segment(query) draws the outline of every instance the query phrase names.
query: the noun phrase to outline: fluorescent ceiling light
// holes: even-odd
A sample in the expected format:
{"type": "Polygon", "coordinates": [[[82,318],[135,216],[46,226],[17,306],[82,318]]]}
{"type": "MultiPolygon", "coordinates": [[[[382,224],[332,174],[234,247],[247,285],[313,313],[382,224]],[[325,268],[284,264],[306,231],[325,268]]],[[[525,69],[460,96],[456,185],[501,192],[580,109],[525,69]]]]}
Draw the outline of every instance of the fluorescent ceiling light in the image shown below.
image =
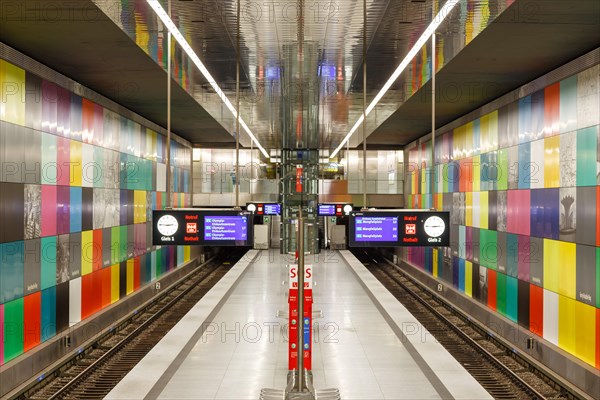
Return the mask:
{"type": "MultiPolygon", "coordinates": [[[[369,114],[398,78],[419,51],[424,44],[428,41],[439,26],[450,13],[452,9],[460,0],[448,0],[441,9],[437,15],[410,50],[397,68],[373,100],[368,106],[365,111],[367,117],[369,114]]],[[[361,114],[360,118],[356,122],[352,128],[343,140],[331,155],[330,158],[334,158],[344,145],[365,119],[365,114],[361,114]]]]}
{"type": "MultiPolygon", "coordinates": [[[[232,113],[234,118],[238,118],[238,112],[218,85],[214,79],[196,54],[170,18],[167,13],[162,7],[158,0],[147,0],[148,3],[152,8],[173,36],[215,91],[226,106],[232,113]]],[[[265,150],[240,116],[239,121],[240,124],[257,146],[263,155],[267,158],[269,158],[269,156],[265,150]]]]}

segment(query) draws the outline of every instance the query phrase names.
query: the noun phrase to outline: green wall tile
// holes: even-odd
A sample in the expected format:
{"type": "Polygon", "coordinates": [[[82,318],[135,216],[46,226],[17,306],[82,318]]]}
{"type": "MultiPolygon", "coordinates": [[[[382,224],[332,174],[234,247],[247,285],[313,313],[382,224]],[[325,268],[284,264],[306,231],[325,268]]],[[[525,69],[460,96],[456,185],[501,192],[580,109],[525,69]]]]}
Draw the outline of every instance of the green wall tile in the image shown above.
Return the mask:
{"type": "Polygon", "coordinates": [[[4,359],[5,363],[13,359],[23,353],[24,340],[23,338],[24,316],[24,300],[22,297],[4,304],[4,359]]]}
{"type": "Polygon", "coordinates": [[[596,185],[597,161],[597,126],[583,129],[577,132],[577,153],[576,157],[577,165],[577,186],[592,186],[596,185]]]}
{"type": "MultiPolygon", "coordinates": [[[[511,277],[506,277],[506,316],[512,320],[512,321],[517,322],[518,318],[518,279],[511,277]]],[[[497,295],[500,296],[500,294],[497,295]]]]}
{"type": "Polygon", "coordinates": [[[52,236],[50,237],[45,237],[41,238],[41,290],[51,287],[56,285],[56,265],[57,249],[56,236],[52,236]]]}
{"type": "Polygon", "coordinates": [[[497,311],[503,315],[507,317],[507,276],[501,273],[497,273],[497,294],[496,292],[497,298],[497,311]]]}

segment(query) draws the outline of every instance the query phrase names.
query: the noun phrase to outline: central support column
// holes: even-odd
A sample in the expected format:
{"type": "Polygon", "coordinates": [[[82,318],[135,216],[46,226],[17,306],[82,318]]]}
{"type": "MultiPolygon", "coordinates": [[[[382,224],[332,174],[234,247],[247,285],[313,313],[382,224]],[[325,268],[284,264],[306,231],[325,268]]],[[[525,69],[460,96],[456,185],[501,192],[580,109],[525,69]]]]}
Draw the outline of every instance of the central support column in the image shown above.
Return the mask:
{"type": "MultiPolygon", "coordinates": [[[[282,216],[282,240],[281,253],[297,252],[296,224],[301,210],[305,222],[304,247],[306,252],[314,254],[319,251],[317,219],[319,150],[318,113],[319,88],[318,77],[315,73],[318,69],[318,48],[315,42],[298,41],[284,45],[284,64],[282,70],[283,91],[280,124],[282,133],[282,162],[281,166],[282,186],[281,191],[283,207],[282,216]]],[[[299,38],[303,36],[299,29],[299,38]]]]}

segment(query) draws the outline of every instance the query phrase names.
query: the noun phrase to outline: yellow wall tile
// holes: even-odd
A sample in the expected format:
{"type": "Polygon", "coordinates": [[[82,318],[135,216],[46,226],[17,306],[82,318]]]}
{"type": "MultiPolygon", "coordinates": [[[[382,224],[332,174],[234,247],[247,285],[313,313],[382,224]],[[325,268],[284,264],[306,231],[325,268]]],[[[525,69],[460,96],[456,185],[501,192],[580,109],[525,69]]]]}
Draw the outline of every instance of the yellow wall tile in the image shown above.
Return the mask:
{"type": "Polygon", "coordinates": [[[572,354],[576,354],[576,300],[560,295],[559,296],[558,328],[559,326],[558,339],[559,347],[572,354]]]}
{"type": "Polygon", "coordinates": [[[70,169],[70,186],[82,186],[82,143],[74,140],[70,140],[70,160],[71,164],[70,169]]]}
{"type": "Polygon", "coordinates": [[[473,200],[473,196],[472,192],[467,192],[466,195],[465,219],[466,226],[472,226],[473,222],[472,216],[473,200]]]}
{"type": "Polygon", "coordinates": [[[467,296],[472,297],[472,263],[469,261],[465,261],[465,293],[467,296]]]}
{"type": "Polygon", "coordinates": [[[93,235],[93,231],[82,231],[81,234],[81,241],[82,245],[81,252],[81,276],[86,275],[92,272],[94,250],[93,235]]]}
{"type": "Polygon", "coordinates": [[[596,337],[596,312],[595,307],[582,303],[578,301],[574,301],[576,309],[575,316],[576,333],[575,334],[575,355],[583,360],[593,366],[595,365],[596,345],[595,339],[596,337]]]}
{"type": "Polygon", "coordinates": [[[543,259],[544,261],[544,288],[557,293],[559,292],[559,264],[560,256],[559,250],[560,250],[558,241],[548,239],[544,239],[543,259]]]}
{"type": "Polygon", "coordinates": [[[120,278],[120,266],[119,264],[115,264],[110,267],[111,269],[111,304],[114,303],[119,300],[119,296],[120,296],[119,292],[120,278]]]}
{"type": "Polygon", "coordinates": [[[25,70],[3,60],[0,60],[0,119],[9,122],[19,125],[25,126],[25,70]]]}
{"type": "Polygon", "coordinates": [[[559,251],[559,255],[556,260],[558,272],[558,293],[574,299],[576,298],[576,243],[571,243],[559,241],[558,243],[559,251]]]}
{"type": "Polygon", "coordinates": [[[544,185],[546,188],[559,187],[560,179],[560,167],[559,158],[560,140],[560,136],[549,137],[544,139],[544,147],[545,151],[544,162],[544,185]]]}
{"type": "Polygon", "coordinates": [[[488,208],[489,196],[489,192],[485,191],[484,192],[480,192],[480,219],[479,224],[481,229],[488,229],[488,208]]]}
{"type": "Polygon", "coordinates": [[[127,267],[126,274],[126,294],[128,295],[133,292],[134,288],[134,259],[129,259],[127,260],[126,269],[127,267]]]}

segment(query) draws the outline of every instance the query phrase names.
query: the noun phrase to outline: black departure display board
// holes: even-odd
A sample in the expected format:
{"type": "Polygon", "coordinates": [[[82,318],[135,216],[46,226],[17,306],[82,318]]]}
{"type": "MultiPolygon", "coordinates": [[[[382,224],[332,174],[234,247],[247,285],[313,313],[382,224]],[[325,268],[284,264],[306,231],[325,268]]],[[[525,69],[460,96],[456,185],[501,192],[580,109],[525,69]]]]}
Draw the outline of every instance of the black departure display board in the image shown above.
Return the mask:
{"type": "Polygon", "coordinates": [[[356,212],[351,213],[349,223],[349,247],[404,247],[408,246],[437,247],[445,247],[450,245],[450,239],[449,212],[397,210],[395,211],[378,211],[356,212]]]}
{"type": "Polygon", "coordinates": [[[251,246],[253,242],[253,227],[251,214],[243,211],[229,210],[210,210],[178,209],[174,210],[153,210],[153,245],[191,245],[214,246],[251,246]]]}

